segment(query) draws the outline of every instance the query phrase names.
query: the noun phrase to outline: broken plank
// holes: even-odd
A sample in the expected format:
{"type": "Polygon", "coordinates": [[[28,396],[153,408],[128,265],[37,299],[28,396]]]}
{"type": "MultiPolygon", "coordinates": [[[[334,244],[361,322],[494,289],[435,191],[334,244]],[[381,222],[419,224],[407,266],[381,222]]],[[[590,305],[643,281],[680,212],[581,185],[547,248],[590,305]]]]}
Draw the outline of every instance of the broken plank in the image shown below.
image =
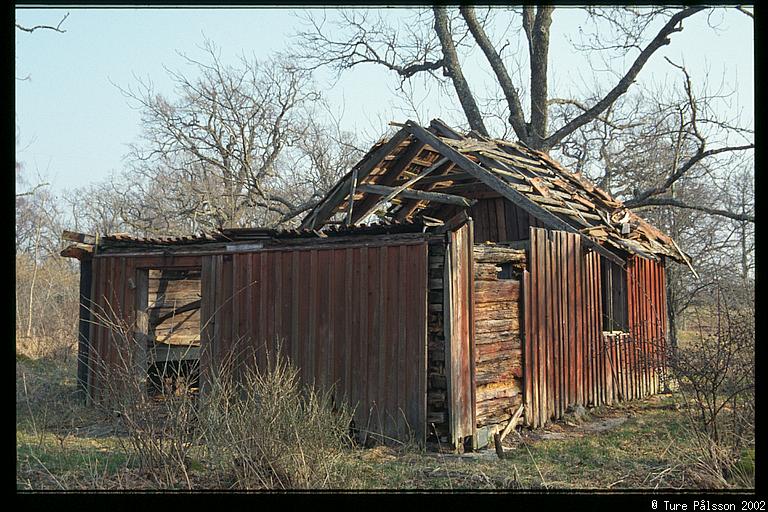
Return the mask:
{"type": "Polygon", "coordinates": [[[509,432],[515,428],[521,416],[524,409],[524,405],[522,403],[515,414],[512,418],[509,423],[500,436],[500,442],[507,436],[509,432]]]}

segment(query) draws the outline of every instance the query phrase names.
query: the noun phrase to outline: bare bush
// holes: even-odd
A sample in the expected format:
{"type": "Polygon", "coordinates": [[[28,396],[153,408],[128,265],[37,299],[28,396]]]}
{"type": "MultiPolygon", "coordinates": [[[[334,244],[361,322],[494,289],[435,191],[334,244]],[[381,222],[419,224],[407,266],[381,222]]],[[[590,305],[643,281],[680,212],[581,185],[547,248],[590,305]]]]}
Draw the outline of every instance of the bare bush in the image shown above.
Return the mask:
{"type": "Polygon", "coordinates": [[[754,428],[755,418],[755,356],[754,303],[744,303],[718,289],[713,314],[705,321],[699,321],[699,335],[671,353],[669,367],[678,383],[678,394],[688,415],[697,452],[692,462],[698,473],[702,484],[709,486],[754,486],[754,463],[749,464],[747,459],[754,454],[755,432],[754,428]]]}
{"type": "Polygon", "coordinates": [[[15,198],[16,218],[15,244],[16,250],[15,264],[16,346],[17,352],[32,358],[46,358],[55,357],[67,361],[77,340],[78,276],[76,266],[58,256],[61,226],[61,212],[55,196],[41,177],[35,178],[36,185],[31,184],[22,164],[16,163],[16,178],[18,189],[27,191],[17,194],[15,198]]]}
{"type": "Polygon", "coordinates": [[[118,319],[109,306],[102,311],[91,311],[96,322],[109,328],[112,333],[110,354],[100,354],[92,347],[90,371],[95,373],[97,385],[90,389],[92,398],[98,406],[113,415],[118,423],[117,429],[125,435],[119,437],[124,449],[143,476],[161,488],[173,488],[181,485],[192,488],[188,470],[191,460],[191,453],[200,442],[201,435],[195,427],[196,405],[194,396],[189,393],[176,393],[163,389],[155,397],[150,393],[143,355],[145,351],[140,342],[144,338],[134,337],[134,329],[118,319]]]}
{"type": "Polygon", "coordinates": [[[27,254],[21,253],[16,255],[16,280],[15,285],[16,307],[16,350],[31,358],[56,358],[67,362],[74,353],[77,341],[76,333],[78,314],[78,275],[67,262],[59,258],[48,258],[36,261],[27,254]]]}
{"type": "Polygon", "coordinates": [[[352,415],[344,405],[334,405],[330,391],[321,392],[300,384],[298,369],[279,351],[267,355],[267,368],[259,368],[254,358],[242,371],[238,379],[233,378],[232,365],[226,365],[218,371],[201,403],[201,411],[206,429],[207,446],[212,458],[232,472],[235,487],[249,489],[331,488],[340,486],[344,481],[343,448],[349,442],[348,431],[352,415]]]}
{"type": "Polygon", "coordinates": [[[164,385],[152,397],[142,347],[138,345],[132,328],[112,319],[114,315],[94,312],[94,317],[112,330],[117,355],[97,365],[98,379],[103,385],[95,400],[113,412],[125,434],[124,448],[138,466],[143,476],[163,488],[185,487],[191,489],[197,487],[260,489],[323,488],[340,487],[344,480],[343,450],[350,442],[348,433],[352,415],[346,406],[334,403],[332,390],[320,391],[300,383],[298,371],[280,351],[267,354],[267,366],[259,366],[253,353],[251,358],[236,356],[234,350],[203,373],[203,393],[186,386],[190,376],[182,367],[166,366],[160,380],[164,385]],[[206,469],[202,484],[192,473],[192,469],[206,469]]]}

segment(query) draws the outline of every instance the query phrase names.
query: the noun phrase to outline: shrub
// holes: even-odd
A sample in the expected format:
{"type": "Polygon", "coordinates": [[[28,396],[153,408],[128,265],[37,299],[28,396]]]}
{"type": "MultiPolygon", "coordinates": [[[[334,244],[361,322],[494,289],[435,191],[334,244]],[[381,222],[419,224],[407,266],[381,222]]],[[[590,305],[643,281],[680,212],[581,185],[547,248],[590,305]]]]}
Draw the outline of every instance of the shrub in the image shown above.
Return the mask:
{"type": "Polygon", "coordinates": [[[349,442],[348,431],[352,415],[345,406],[337,406],[333,403],[331,391],[321,391],[300,384],[298,370],[278,351],[274,354],[268,354],[266,368],[260,368],[254,359],[237,372],[232,371],[234,364],[223,365],[211,381],[210,390],[203,395],[200,411],[204,416],[206,444],[212,458],[230,471],[235,487],[247,489],[329,488],[341,486],[345,480],[344,447],[349,442]]]}
{"type": "Polygon", "coordinates": [[[714,329],[700,330],[698,336],[671,354],[669,365],[672,375],[678,381],[678,394],[687,412],[698,454],[692,461],[703,485],[721,487],[733,485],[754,487],[754,466],[742,460],[754,446],[754,401],[755,357],[754,304],[742,304],[718,290],[716,300],[714,329]]]}
{"type": "MultiPolygon", "coordinates": [[[[210,371],[201,394],[174,386],[165,387],[155,396],[149,395],[146,372],[141,370],[134,355],[137,349],[130,329],[113,323],[109,325],[116,334],[117,345],[131,350],[119,350],[119,365],[99,368],[100,380],[108,385],[101,404],[112,410],[126,434],[124,448],[144,475],[163,488],[183,486],[189,488],[203,486],[220,488],[267,489],[316,488],[341,487],[345,481],[344,449],[349,443],[348,431],[352,415],[344,405],[334,404],[332,390],[320,391],[300,383],[298,371],[280,351],[267,355],[266,367],[259,367],[255,357],[237,359],[231,355],[210,371]],[[207,470],[204,482],[196,481],[192,471],[204,465],[207,470]]],[[[164,376],[176,382],[183,382],[185,375],[169,373],[164,376]]],[[[179,371],[184,367],[178,366],[168,371],[179,371]]]]}

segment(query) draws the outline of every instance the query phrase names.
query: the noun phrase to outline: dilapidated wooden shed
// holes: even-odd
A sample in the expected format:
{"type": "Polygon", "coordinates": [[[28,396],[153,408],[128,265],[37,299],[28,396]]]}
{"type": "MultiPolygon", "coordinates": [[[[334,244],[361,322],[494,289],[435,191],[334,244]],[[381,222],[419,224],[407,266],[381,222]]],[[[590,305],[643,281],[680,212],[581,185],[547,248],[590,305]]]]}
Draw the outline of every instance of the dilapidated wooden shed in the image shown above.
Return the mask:
{"type": "Polygon", "coordinates": [[[306,381],[333,391],[334,397],[355,406],[355,425],[370,435],[402,439],[412,435],[421,443],[431,438],[460,447],[481,447],[520,410],[525,423],[534,428],[561,416],[573,405],[591,406],[643,397],[657,392],[664,375],[666,328],[665,261],[690,262],[673,240],[624,207],[621,202],[543,154],[516,143],[460,134],[436,119],[426,128],[407,121],[392,137],[375,145],[328,193],[295,230],[233,229],[187,237],[143,238],[117,234],[98,237],[66,232],[72,244],[61,253],[81,260],[80,382],[94,400],[101,398],[106,374],[88,370],[117,362],[119,341],[111,328],[93,319],[93,311],[107,312],[134,333],[149,381],[157,366],[172,361],[193,361],[201,374],[242,346],[262,365],[278,341],[306,381]]]}

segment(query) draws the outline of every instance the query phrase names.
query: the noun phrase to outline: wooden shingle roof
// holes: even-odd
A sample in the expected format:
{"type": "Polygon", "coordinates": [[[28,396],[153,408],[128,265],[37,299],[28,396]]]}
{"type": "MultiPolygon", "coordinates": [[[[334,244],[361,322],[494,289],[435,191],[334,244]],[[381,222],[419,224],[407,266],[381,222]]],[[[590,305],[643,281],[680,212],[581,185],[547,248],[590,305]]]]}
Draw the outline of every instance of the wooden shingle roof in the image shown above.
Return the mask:
{"type": "Polygon", "coordinates": [[[673,239],[625,207],[622,203],[578,173],[570,171],[544,153],[529,148],[523,144],[484,137],[474,132],[462,136],[438,120],[433,120],[426,129],[411,121],[398,125],[402,128],[388,140],[377,143],[349,173],[332,188],[326,196],[303,220],[301,229],[321,229],[335,216],[348,225],[360,224],[374,211],[385,218],[403,221],[433,212],[436,205],[472,206],[478,194],[467,192],[486,187],[520,207],[545,225],[554,229],[580,233],[590,246],[612,259],[616,258],[613,249],[654,259],[664,256],[683,262],[689,260],[673,239]]]}

